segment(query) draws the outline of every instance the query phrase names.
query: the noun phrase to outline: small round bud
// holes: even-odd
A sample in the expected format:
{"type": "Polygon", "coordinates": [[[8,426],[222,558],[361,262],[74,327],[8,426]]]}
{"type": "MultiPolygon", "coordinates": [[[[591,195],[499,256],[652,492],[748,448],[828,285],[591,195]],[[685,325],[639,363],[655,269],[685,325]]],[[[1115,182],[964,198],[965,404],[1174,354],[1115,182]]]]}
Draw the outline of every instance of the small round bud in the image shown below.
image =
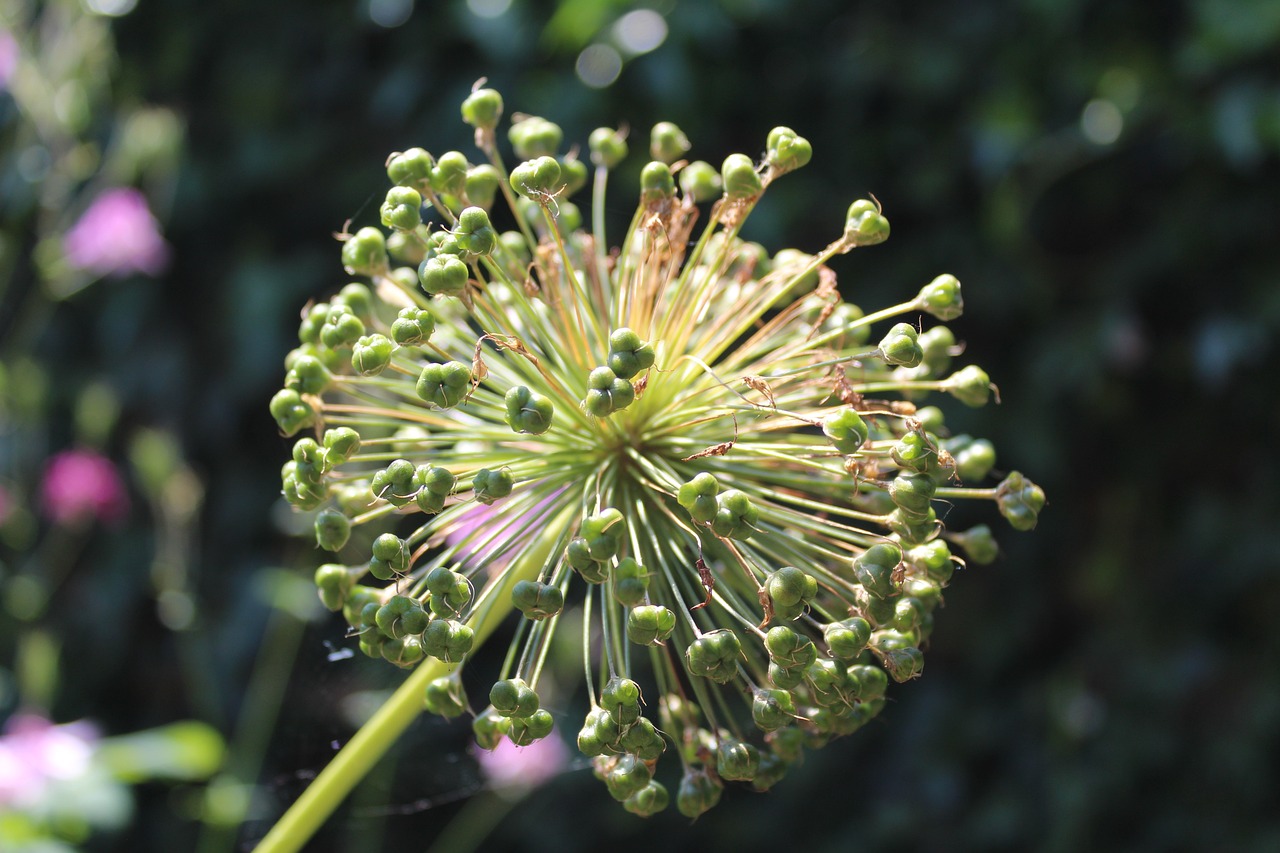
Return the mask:
{"type": "Polygon", "coordinates": [[[490,690],[489,698],[494,709],[500,714],[507,717],[528,717],[541,707],[537,694],[519,677],[496,682],[490,690]]]}
{"type": "Polygon", "coordinates": [[[589,542],[584,536],[578,536],[571,539],[565,548],[565,556],[567,561],[582,577],[585,582],[592,584],[600,584],[606,582],[609,576],[606,563],[593,559],[589,542]]]}
{"type": "Polygon", "coordinates": [[[462,251],[470,256],[486,256],[492,253],[498,242],[498,235],[492,226],[488,215],[484,209],[475,206],[465,208],[460,214],[453,235],[462,251]]]}
{"type": "Polygon", "coordinates": [[[276,393],[270,401],[269,409],[283,435],[290,436],[315,422],[316,414],[313,408],[303,400],[298,392],[290,389],[285,389],[276,393]]]}
{"type": "Polygon", "coordinates": [[[352,344],[366,333],[363,322],[345,305],[335,304],[330,309],[320,333],[322,344],[331,349],[336,349],[352,344]]]}
{"type": "Polygon", "coordinates": [[[669,794],[666,788],[658,782],[651,780],[645,787],[634,793],[625,800],[623,804],[626,811],[641,817],[650,817],[661,812],[669,806],[669,794]]]}
{"type": "Polygon", "coordinates": [[[450,151],[440,156],[433,167],[431,175],[431,187],[438,194],[456,197],[462,195],[465,191],[467,173],[471,166],[464,155],[457,151],[450,151]]]}
{"type": "Polygon", "coordinates": [[[352,368],[361,375],[372,376],[380,374],[390,363],[394,346],[391,341],[381,334],[374,334],[360,337],[354,344],[352,354],[352,368]]]}
{"type": "Polygon", "coordinates": [[[351,528],[350,520],[343,513],[330,509],[326,509],[317,514],[314,523],[315,534],[318,547],[331,552],[339,551],[349,540],[351,528]]]}
{"type": "Polygon", "coordinates": [[[646,165],[640,175],[641,197],[641,204],[647,206],[654,205],[673,198],[675,193],[675,181],[669,167],[665,163],[654,161],[646,165]]]}
{"type": "Polygon", "coordinates": [[[759,753],[754,745],[732,738],[723,738],[716,752],[716,769],[721,778],[727,781],[749,781],[754,778],[759,768],[759,753]]]}
{"type": "Polygon", "coordinates": [[[601,692],[600,703],[609,715],[622,728],[630,726],[640,718],[641,692],[639,685],[630,679],[615,676],[606,683],[601,692]]]}
{"type": "Polygon", "coordinates": [[[949,548],[946,542],[941,539],[936,539],[913,548],[905,555],[907,560],[916,568],[924,571],[932,582],[944,585],[949,582],[954,572],[955,565],[949,548]]]}
{"type": "Polygon", "coordinates": [[[890,231],[889,221],[882,215],[878,204],[866,199],[854,201],[847,212],[844,237],[852,246],[869,246],[883,242],[888,238],[890,231]]]}
{"type": "Polygon", "coordinates": [[[678,126],[670,122],[659,122],[652,127],[650,145],[650,155],[653,160],[660,161],[665,164],[670,164],[680,159],[691,147],[688,139],[678,126]]]}
{"type": "Polygon", "coordinates": [[[417,488],[413,483],[414,467],[408,460],[398,459],[389,463],[387,467],[376,472],[371,479],[370,487],[374,497],[384,499],[396,506],[404,506],[412,501],[417,488]]]}
{"type": "Polygon", "coordinates": [[[396,571],[403,572],[409,568],[411,555],[409,547],[405,541],[391,533],[385,533],[378,536],[372,543],[371,552],[373,558],[387,563],[396,571]]]}
{"type": "Polygon", "coordinates": [[[630,405],[635,399],[634,387],[629,380],[618,376],[609,367],[597,367],[588,375],[588,389],[584,402],[584,408],[592,415],[603,418],[630,405]]]}
{"type": "Polygon", "coordinates": [[[503,176],[495,166],[486,163],[471,167],[467,172],[465,182],[465,193],[468,201],[473,205],[487,211],[491,208],[496,198],[503,176]]]}
{"type": "Polygon", "coordinates": [[[538,116],[528,116],[514,123],[509,130],[509,138],[517,157],[523,160],[554,156],[563,138],[563,133],[560,127],[552,122],[538,116]]]}
{"type": "Polygon", "coordinates": [[[420,209],[423,200],[417,191],[408,187],[396,186],[389,190],[379,211],[383,226],[403,231],[412,231],[422,223],[420,209]]]}
{"type": "Polygon", "coordinates": [[[407,636],[421,634],[430,621],[430,617],[417,600],[403,595],[394,595],[376,611],[375,620],[378,629],[385,635],[394,639],[400,639],[407,636]]]}
{"type": "Polygon", "coordinates": [[[689,767],[681,781],[677,795],[677,807],[681,814],[690,819],[695,819],[715,806],[719,801],[723,788],[719,782],[711,777],[705,769],[689,767]]]}
{"type": "Polygon", "coordinates": [[[627,636],[631,642],[640,645],[653,645],[660,644],[668,638],[676,627],[676,615],[666,607],[658,605],[641,605],[632,608],[628,614],[627,625],[627,636]]]}
{"type": "Polygon", "coordinates": [[[969,436],[961,435],[948,440],[945,444],[946,449],[952,454],[956,465],[956,473],[962,481],[969,483],[980,481],[986,477],[996,463],[996,453],[993,444],[985,439],[973,439],[969,436]]]}
{"type": "Polygon", "coordinates": [[[438,255],[427,259],[419,266],[418,277],[424,291],[432,295],[443,295],[456,296],[465,290],[469,277],[469,270],[465,263],[454,255],[438,255]]]}
{"type": "Polygon", "coordinates": [[[866,441],[869,435],[869,429],[859,414],[853,408],[845,408],[834,414],[829,415],[824,419],[822,428],[824,433],[838,452],[842,454],[851,454],[857,452],[866,441]]]}
{"type": "Polygon", "coordinates": [[[321,602],[329,611],[337,611],[344,608],[354,584],[354,577],[344,566],[335,564],[326,564],[319,567],[314,574],[314,579],[321,602]]]}
{"type": "Polygon", "coordinates": [[[881,599],[888,598],[896,593],[895,572],[902,560],[902,552],[896,545],[881,543],[870,547],[853,561],[853,568],[856,579],[871,596],[881,599]]]}
{"type": "Polygon", "coordinates": [[[925,516],[931,510],[930,502],[936,490],[936,481],[928,474],[903,471],[899,473],[890,483],[888,491],[892,499],[904,515],[925,516]]]}
{"type": "Polygon", "coordinates": [[[364,227],[346,239],[342,246],[341,257],[342,263],[349,274],[366,275],[376,275],[385,270],[388,265],[385,237],[382,231],[373,227],[364,227]]]}
{"type": "Polygon", "coordinates": [[[373,296],[368,286],[359,282],[351,282],[342,288],[332,301],[333,305],[344,305],[354,314],[363,321],[371,320],[373,313],[373,296]]]}
{"type": "Polygon", "coordinates": [[[512,602],[528,619],[539,621],[557,615],[563,609],[564,597],[560,589],[552,585],[528,580],[521,580],[516,583],[512,590],[512,602]]]}
{"type": "Polygon", "coordinates": [[[387,162],[387,173],[390,180],[396,185],[409,187],[421,185],[429,181],[433,162],[431,156],[424,149],[415,147],[404,152],[393,154],[387,162]]]}
{"type": "Polygon", "coordinates": [[[618,744],[621,749],[636,756],[639,760],[649,762],[656,761],[665,752],[666,744],[654,725],[648,719],[641,717],[634,724],[629,726],[621,737],[618,744]]]}
{"type": "Polygon", "coordinates": [[[482,88],[474,91],[464,100],[461,106],[461,115],[464,122],[478,129],[492,130],[496,127],[503,112],[503,99],[499,92],[490,88],[482,88]]]}
{"type": "Polygon", "coordinates": [[[816,579],[796,567],[783,567],[770,574],[766,582],[766,588],[773,607],[773,614],[775,619],[787,621],[798,617],[818,593],[818,585],[816,579]]]}
{"type": "Polygon", "coordinates": [[[970,561],[980,565],[992,564],[999,554],[998,545],[990,528],[985,524],[979,524],[962,533],[950,534],[949,538],[964,549],[970,561]]]}
{"type": "Polygon", "coordinates": [[[510,472],[505,468],[496,469],[482,468],[474,474],[472,488],[476,500],[487,505],[492,505],[496,500],[509,496],[513,489],[514,479],[510,472]]]}
{"type": "Polygon", "coordinates": [[[512,188],[522,196],[536,202],[543,202],[561,187],[561,171],[559,163],[551,156],[542,156],[535,159],[526,161],[515,167],[511,172],[510,181],[512,188]]]}
{"type": "Polygon", "coordinates": [[[920,309],[945,322],[958,318],[963,312],[963,302],[960,283],[953,275],[945,274],[939,276],[923,287],[919,293],[916,302],[920,309]]]}
{"type": "Polygon", "coordinates": [[[768,134],[766,161],[779,173],[786,173],[802,167],[808,163],[812,156],[812,149],[808,140],[798,135],[789,127],[776,127],[768,134]]]}
{"type": "Polygon", "coordinates": [[[646,764],[631,755],[623,755],[612,760],[604,774],[604,781],[611,795],[620,802],[637,793],[649,784],[653,773],[646,764]]]}
{"type": "Polygon", "coordinates": [[[924,473],[938,467],[938,448],[928,434],[921,429],[911,429],[903,435],[891,449],[891,457],[895,463],[907,470],[924,473]]]}
{"type": "Polygon", "coordinates": [[[428,573],[424,582],[430,594],[430,610],[436,615],[447,619],[461,616],[472,598],[473,592],[471,585],[464,576],[440,565],[428,573]]]}
{"type": "Polygon", "coordinates": [[[442,409],[458,405],[466,396],[470,388],[472,379],[471,368],[467,365],[454,360],[443,364],[431,363],[425,365],[415,386],[417,395],[423,400],[442,409]]]}
{"type": "Polygon", "coordinates": [[[588,175],[587,167],[583,162],[573,157],[560,159],[561,173],[561,179],[563,183],[562,198],[568,198],[585,186],[588,175]]]}
{"type": "Polygon", "coordinates": [[[716,499],[719,492],[719,483],[710,472],[700,472],[691,480],[680,487],[677,494],[677,502],[689,512],[694,521],[703,524],[711,523],[720,507],[716,499]]]}
{"type": "Polygon", "coordinates": [[[509,730],[511,724],[511,720],[490,707],[479,713],[473,721],[472,726],[477,745],[483,749],[490,750],[495,750],[509,730]]]}
{"type": "Polygon", "coordinates": [[[986,372],[976,365],[969,365],[953,374],[945,382],[946,390],[954,397],[962,403],[971,407],[982,407],[989,401],[992,385],[986,372]]]}
{"type": "Polygon", "coordinates": [[[623,327],[611,333],[609,341],[610,345],[610,354],[608,358],[608,366],[616,376],[628,380],[653,366],[655,359],[655,354],[651,345],[643,340],[631,329],[623,327]]]}
{"type": "Polygon", "coordinates": [[[731,629],[719,629],[707,633],[694,640],[686,650],[686,661],[690,674],[708,678],[719,683],[725,683],[732,679],[737,673],[738,660],[741,655],[740,641],[731,629]]]}
{"type": "Polygon", "coordinates": [[[611,588],[615,601],[626,607],[635,607],[643,604],[646,598],[649,580],[646,568],[630,557],[620,559],[611,574],[612,581],[611,588]]]}
{"type": "Polygon", "coordinates": [[[752,707],[752,717],[757,727],[766,732],[774,731],[793,722],[796,716],[796,712],[792,694],[786,689],[759,689],[753,694],[752,707]]]}
{"type": "Polygon", "coordinates": [[[333,380],[332,373],[319,358],[307,355],[303,355],[296,358],[286,376],[285,383],[286,387],[301,394],[319,395],[331,385],[333,380]]]}
{"type": "Polygon", "coordinates": [[[455,718],[466,712],[468,704],[466,694],[460,679],[456,674],[438,677],[427,684],[424,693],[424,706],[430,712],[448,718],[455,718]]]}
{"type": "Polygon", "coordinates": [[[878,353],[888,364],[906,367],[915,367],[923,361],[923,350],[918,342],[918,331],[908,323],[896,323],[889,331],[879,344],[878,353]]]}
{"type": "Polygon", "coordinates": [[[748,539],[757,528],[758,520],[758,511],[746,493],[736,489],[731,489],[717,495],[718,510],[711,523],[712,530],[718,536],[744,540],[748,539]]]}
{"type": "Polygon", "coordinates": [[[474,641],[473,630],[467,626],[455,621],[446,619],[435,619],[430,622],[422,635],[422,645],[425,653],[448,663],[460,662],[470,650],[474,641]]]}
{"type": "Polygon", "coordinates": [[[551,425],[554,409],[549,399],[532,391],[527,386],[515,386],[507,391],[504,399],[506,411],[506,423],[517,433],[540,435],[546,432],[551,425]]]}
{"type": "Polygon", "coordinates": [[[871,634],[871,626],[868,621],[860,617],[851,617],[842,621],[828,624],[824,628],[824,638],[834,658],[844,661],[854,661],[866,647],[871,634]]]}
{"type": "Polygon", "coordinates": [[[426,343],[436,328],[436,321],[434,315],[426,308],[406,307],[401,309],[391,327],[391,338],[397,344],[403,346],[414,346],[426,343]]]}
{"type": "Polygon", "coordinates": [[[1043,490],[1016,470],[1008,475],[997,488],[997,501],[1001,515],[1017,530],[1026,531],[1034,529],[1038,520],[1038,515],[1045,505],[1046,500],[1043,490]]]}
{"type": "Polygon", "coordinates": [[[732,200],[754,201],[763,191],[763,183],[752,160],[744,154],[731,154],[723,161],[721,173],[725,196],[732,200]]]}
{"type": "Polygon", "coordinates": [[[513,744],[517,746],[528,746],[549,735],[554,728],[554,720],[548,711],[540,709],[525,717],[515,717],[511,719],[507,735],[513,744]]]}
{"type": "Polygon", "coordinates": [[[325,430],[323,437],[324,449],[323,453],[325,470],[330,470],[345,462],[360,449],[361,443],[359,433],[348,427],[338,427],[325,430]]]}
{"type": "Polygon", "coordinates": [[[721,196],[723,189],[723,184],[721,176],[713,166],[705,161],[700,160],[691,163],[681,170],[679,174],[679,184],[684,195],[698,203],[704,203],[715,199],[721,196]]]}
{"type": "Polygon", "coordinates": [[[766,634],[765,645],[771,660],[779,666],[789,669],[808,666],[817,658],[817,651],[812,641],[807,637],[786,626],[775,626],[766,634]]]}
{"type": "Polygon", "coordinates": [[[627,156],[628,148],[625,139],[618,131],[610,128],[601,127],[596,129],[590,134],[588,144],[591,154],[592,163],[612,170],[627,156]]]}
{"type": "Polygon", "coordinates": [[[423,658],[424,654],[420,638],[414,635],[406,635],[402,637],[386,639],[380,646],[380,652],[383,659],[395,665],[405,668],[411,667],[423,658]]]}
{"type": "Polygon", "coordinates": [[[895,682],[901,683],[916,678],[922,674],[924,666],[924,660],[923,655],[917,647],[906,647],[897,649],[891,649],[884,654],[883,661],[885,669],[895,682]]]}

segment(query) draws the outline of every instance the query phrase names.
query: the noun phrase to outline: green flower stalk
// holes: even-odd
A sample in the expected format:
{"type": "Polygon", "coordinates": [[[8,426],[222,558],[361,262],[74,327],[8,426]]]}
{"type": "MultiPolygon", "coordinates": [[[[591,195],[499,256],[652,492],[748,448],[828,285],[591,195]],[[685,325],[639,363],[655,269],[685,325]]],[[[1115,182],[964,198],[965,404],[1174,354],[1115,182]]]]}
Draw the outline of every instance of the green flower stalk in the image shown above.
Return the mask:
{"type": "MultiPolygon", "coordinates": [[[[364,653],[416,671],[395,698],[339,760],[303,809],[332,809],[356,772],[424,707],[450,717],[474,707],[478,742],[529,744],[559,728],[572,733],[610,793],[634,814],[651,815],[672,801],[691,817],[715,805],[726,781],[772,786],[810,748],[860,729],[884,707],[886,683],[920,676],[941,590],[968,554],[981,563],[995,555],[989,531],[951,531],[944,520],[957,499],[987,500],[1019,530],[1034,528],[1044,492],[1016,471],[995,487],[979,483],[996,464],[990,441],[949,434],[939,409],[918,407],[930,393],[975,407],[987,403],[995,386],[976,365],[952,371],[956,339],[947,327],[920,328],[925,316],[954,321],[963,307],[958,280],[941,275],[898,305],[870,312],[842,299],[830,260],[887,239],[890,228],[877,201],[855,200],[825,247],[769,253],[738,233],[773,181],[810,162],[810,144],[788,127],[771,132],[764,161],[730,153],[719,173],[701,160],[685,167],[688,139],[669,122],[656,126],[632,222],[611,250],[603,213],[610,171],[627,155],[623,135],[606,128],[591,133],[593,216],[585,230],[569,197],[585,165],[560,153],[561,129],[543,118],[522,117],[509,130],[520,163],[508,170],[495,140],[503,100],[493,90],[479,90],[463,105],[485,162],[418,149],[391,155],[384,226],[359,228],[342,246],[342,264],[361,279],[306,314],[284,388],[270,404],[282,434],[300,436],[283,472],[283,495],[301,511],[314,512],[317,543],[332,554],[316,576],[322,602],[344,616],[364,653]],[[587,715],[582,722],[554,718],[548,652],[565,614],[581,624],[587,715]],[[477,676],[492,688],[467,700],[460,677],[479,643],[508,619],[516,629],[501,670],[477,676]],[[500,174],[473,197],[469,174],[500,174]]],[[[324,817],[291,815],[262,849],[284,849],[324,817]]]]}

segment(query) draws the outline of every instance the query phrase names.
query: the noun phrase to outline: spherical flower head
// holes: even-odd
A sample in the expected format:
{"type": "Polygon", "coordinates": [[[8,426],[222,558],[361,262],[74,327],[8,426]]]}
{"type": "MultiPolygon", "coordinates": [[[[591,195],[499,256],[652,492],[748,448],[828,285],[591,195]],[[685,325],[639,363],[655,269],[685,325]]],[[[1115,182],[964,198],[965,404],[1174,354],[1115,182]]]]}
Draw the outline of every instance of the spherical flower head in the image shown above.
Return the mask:
{"type": "Polygon", "coordinates": [[[169,259],[169,248],[161,236],[158,222],[152,214],[145,197],[140,191],[130,188],[113,188],[98,195],[63,238],[63,250],[67,263],[73,268],[97,276],[122,277],[137,273],[155,277],[164,271],[169,259]]]}
{"type": "MultiPolygon", "coordinates": [[[[454,151],[435,161],[407,153],[391,159],[391,180],[436,205],[445,227],[400,232],[421,250],[410,260],[396,260],[381,229],[361,228],[343,247],[343,264],[370,282],[309,311],[272,412],[285,434],[300,434],[280,476],[284,499],[311,515],[325,563],[315,576],[322,603],[345,618],[362,652],[403,667],[427,667],[425,707],[451,717],[466,711],[460,673],[476,666],[471,653],[505,617],[522,623],[500,669],[479,676],[490,704],[476,713],[472,731],[485,750],[555,743],[551,711],[568,705],[556,636],[564,617],[583,628],[586,713],[576,741],[611,794],[633,813],[648,816],[674,802],[692,816],[714,806],[726,782],[769,788],[809,746],[855,732],[884,708],[887,685],[919,676],[942,591],[960,565],[990,555],[993,538],[947,529],[945,507],[964,498],[988,501],[1018,529],[1030,529],[1043,505],[1043,493],[1023,477],[991,489],[961,481],[958,471],[981,480],[995,462],[988,444],[952,457],[944,413],[917,407],[929,395],[976,403],[991,384],[972,369],[943,379],[957,348],[953,332],[930,322],[959,310],[959,286],[946,276],[891,308],[867,311],[840,298],[834,258],[884,241],[889,228],[878,203],[862,199],[834,218],[828,245],[771,251],[738,235],[774,181],[811,162],[810,144],[787,127],[774,128],[759,160],[730,154],[719,171],[699,160],[684,166],[689,142],[672,125],[656,128],[629,229],[606,234],[604,216],[583,217],[565,197],[589,177],[585,163],[556,155],[562,131],[545,119],[519,117],[510,132],[517,166],[505,173],[492,129],[475,99],[464,109],[487,163],[476,166],[454,151]],[[666,752],[678,752],[687,772],[671,794],[653,775],[666,752]],[[501,179],[479,204],[467,181],[481,167],[501,179]]],[[[590,141],[595,203],[627,150],[620,134],[603,128],[590,141]]]]}
{"type": "Polygon", "coordinates": [[[57,524],[74,525],[92,521],[114,524],[120,522],[128,512],[129,500],[123,481],[114,463],[99,453],[84,448],[60,452],[47,463],[41,485],[41,508],[46,517],[57,524]]]}

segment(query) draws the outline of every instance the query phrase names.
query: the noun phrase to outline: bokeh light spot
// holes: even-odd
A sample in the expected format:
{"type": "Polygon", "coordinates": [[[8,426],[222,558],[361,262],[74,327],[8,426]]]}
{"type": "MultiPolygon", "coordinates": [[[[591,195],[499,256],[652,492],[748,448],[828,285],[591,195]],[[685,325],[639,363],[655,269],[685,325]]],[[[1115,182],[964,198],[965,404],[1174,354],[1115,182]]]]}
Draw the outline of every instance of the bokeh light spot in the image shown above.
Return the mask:
{"type": "Polygon", "coordinates": [[[1117,141],[1123,129],[1124,120],[1120,110],[1111,100],[1095,99],[1087,103],[1081,115],[1081,131],[1090,142],[1100,145],[1110,145],[1117,141]]]}
{"type": "Polygon", "coordinates": [[[576,63],[576,71],[582,82],[593,88],[604,88],[613,83],[619,76],[622,65],[621,55],[613,47],[601,44],[593,44],[584,49],[579,56],[576,63]]]}
{"type": "Polygon", "coordinates": [[[665,20],[659,13],[649,9],[643,9],[629,12],[617,21],[613,28],[613,35],[619,46],[628,54],[635,55],[649,52],[661,45],[666,38],[668,30],[665,20]]]}
{"type": "Polygon", "coordinates": [[[496,18],[506,13],[512,4],[512,0],[467,0],[468,9],[475,15],[482,18],[496,18]]]}
{"type": "Polygon", "coordinates": [[[412,14],[414,6],[413,0],[370,0],[368,12],[371,20],[379,26],[386,28],[393,28],[401,26],[408,21],[412,14]]]}

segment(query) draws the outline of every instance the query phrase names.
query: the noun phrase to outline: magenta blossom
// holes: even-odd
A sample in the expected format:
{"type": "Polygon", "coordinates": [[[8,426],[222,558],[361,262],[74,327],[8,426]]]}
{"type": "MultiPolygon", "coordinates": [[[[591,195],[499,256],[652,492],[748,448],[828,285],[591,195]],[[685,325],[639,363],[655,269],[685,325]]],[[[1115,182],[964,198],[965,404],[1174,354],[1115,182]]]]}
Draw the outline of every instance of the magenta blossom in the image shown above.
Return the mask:
{"type": "Polygon", "coordinates": [[[47,465],[42,485],[41,503],[45,515],[56,523],[65,524],[94,519],[108,523],[119,522],[128,511],[129,503],[123,482],[114,464],[104,456],[90,450],[70,450],[57,454],[47,465]]]}
{"type": "Polygon", "coordinates": [[[115,188],[99,195],[65,236],[63,245],[66,258],[71,267],[101,276],[121,277],[134,273],[157,275],[167,265],[169,249],[160,234],[158,224],[150,211],[145,198],[139,191],[129,188],[115,188]]]}
{"type": "Polygon", "coordinates": [[[52,782],[77,778],[87,771],[92,758],[96,733],[92,726],[84,722],[56,725],[37,715],[20,714],[10,718],[0,739],[0,807],[30,805],[39,801],[52,782]]]}
{"type": "Polygon", "coordinates": [[[553,736],[540,739],[528,746],[518,747],[504,737],[493,750],[477,750],[476,756],[483,774],[493,788],[501,794],[519,796],[549,780],[566,769],[569,759],[568,751],[561,739],[553,736]]]}

